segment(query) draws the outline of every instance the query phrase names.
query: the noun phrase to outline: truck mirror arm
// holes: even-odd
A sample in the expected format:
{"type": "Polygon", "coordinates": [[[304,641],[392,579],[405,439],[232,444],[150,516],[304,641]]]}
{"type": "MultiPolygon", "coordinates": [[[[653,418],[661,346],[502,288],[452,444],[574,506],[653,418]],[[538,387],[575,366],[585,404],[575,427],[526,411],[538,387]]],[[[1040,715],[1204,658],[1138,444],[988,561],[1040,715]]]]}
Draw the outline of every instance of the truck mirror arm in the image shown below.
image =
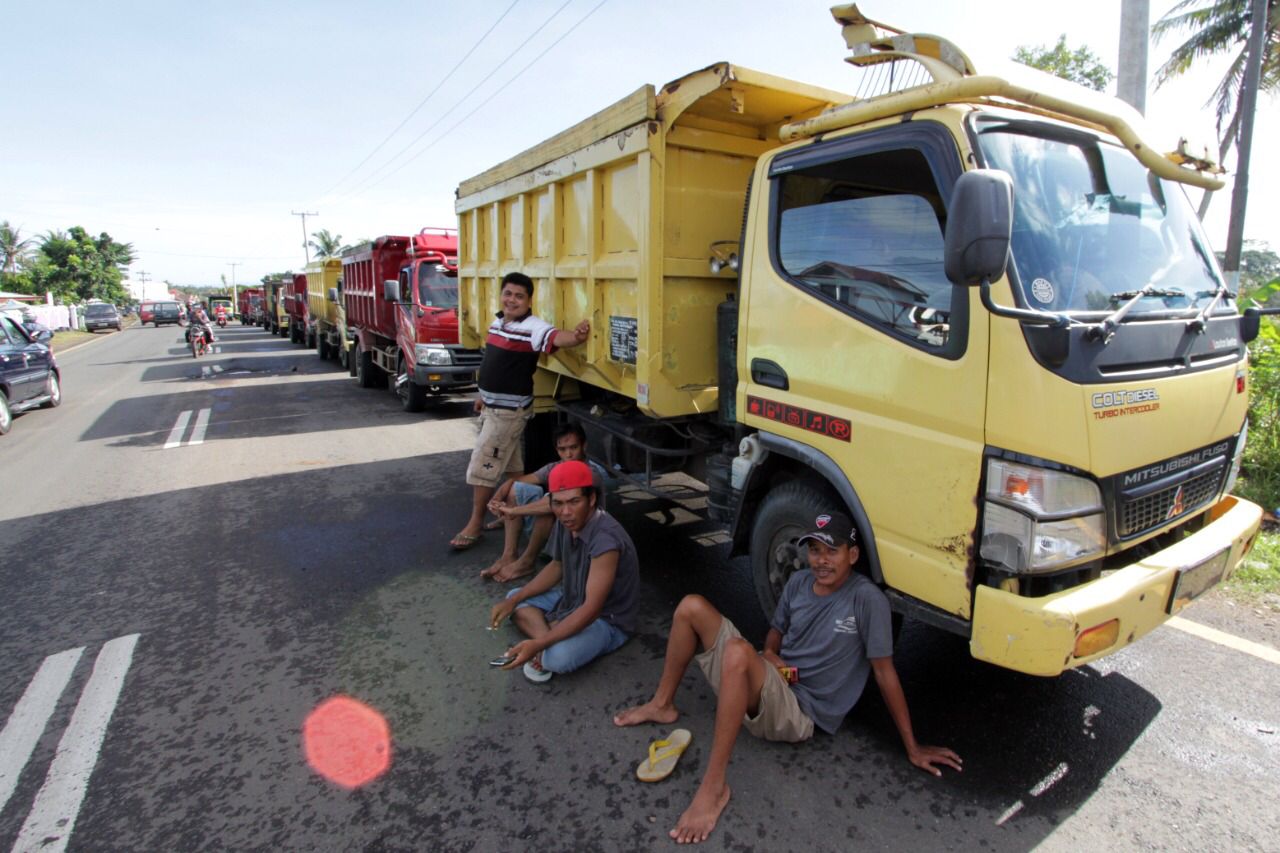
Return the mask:
{"type": "Polygon", "coordinates": [[[981,300],[984,307],[994,315],[1018,320],[1022,322],[1034,325],[1056,328],[1067,328],[1070,324],[1070,318],[1063,314],[1008,307],[998,305],[993,301],[990,291],[990,280],[984,278],[980,285],[981,300]]]}

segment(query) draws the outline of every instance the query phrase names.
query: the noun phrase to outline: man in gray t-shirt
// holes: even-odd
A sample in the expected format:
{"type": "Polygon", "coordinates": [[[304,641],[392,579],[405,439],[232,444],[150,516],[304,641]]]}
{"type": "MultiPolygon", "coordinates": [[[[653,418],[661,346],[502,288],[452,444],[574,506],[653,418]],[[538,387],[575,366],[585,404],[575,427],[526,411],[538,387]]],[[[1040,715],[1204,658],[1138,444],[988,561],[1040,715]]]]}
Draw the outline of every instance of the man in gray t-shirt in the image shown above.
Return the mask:
{"type": "Polygon", "coordinates": [[[509,615],[528,638],[508,649],[506,670],[523,665],[525,677],[538,682],[549,680],[553,673],[568,673],[621,646],[635,629],[639,579],[638,560],[634,544],[622,526],[598,506],[591,468],[581,461],[571,460],[557,464],[550,473],[548,487],[556,523],[551,538],[552,561],[526,585],[514,590],[491,610],[490,625],[496,629],[509,615]]]}
{"type": "Polygon", "coordinates": [[[696,660],[718,695],[717,722],[706,771],[693,800],[669,834],[680,843],[698,843],[708,838],[731,795],[725,773],[740,728],[770,740],[796,742],[810,739],[815,727],[834,734],[860,696],[872,672],[912,764],[940,776],[939,765],[961,769],[960,758],[950,749],[916,743],[906,702],[893,664],[891,617],[886,597],[873,583],[852,571],[859,554],[855,528],[847,515],[823,512],[799,541],[807,544],[809,569],[795,573],[785,586],[761,653],[752,648],[729,621],[701,596],[685,596],[674,614],[661,681],[649,702],[614,716],[615,725],[628,726],[648,722],[670,724],[680,716],[673,699],[689,663],[696,660]]]}

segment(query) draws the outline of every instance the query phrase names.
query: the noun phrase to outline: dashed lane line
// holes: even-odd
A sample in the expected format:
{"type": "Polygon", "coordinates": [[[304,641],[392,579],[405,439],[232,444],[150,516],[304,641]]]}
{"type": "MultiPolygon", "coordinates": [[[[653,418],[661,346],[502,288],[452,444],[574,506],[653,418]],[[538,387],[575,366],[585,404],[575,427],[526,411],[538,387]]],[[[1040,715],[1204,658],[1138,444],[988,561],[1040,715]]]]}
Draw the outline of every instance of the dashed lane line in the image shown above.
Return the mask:
{"type": "Polygon", "coordinates": [[[85,648],[81,647],[46,657],[16,705],[0,734],[0,811],[4,808],[16,787],[21,771],[30,758],[85,648]]]}
{"type": "Polygon", "coordinates": [[[197,414],[191,437],[188,443],[190,445],[197,445],[203,443],[211,414],[211,408],[201,408],[197,414]]]}
{"type": "Polygon", "coordinates": [[[1233,635],[1181,617],[1174,616],[1167,620],[1166,625],[1200,638],[1256,657],[1270,663],[1280,665],[1280,650],[1233,635]]]}
{"type": "Polygon", "coordinates": [[[66,848],[100,751],[107,727],[117,704],[139,635],[133,634],[108,641],[97,656],[93,670],[57,748],[50,768],[14,845],[13,851],[40,851],[44,853],[56,853],[66,848]]]}
{"type": "Polygon", "coordinates": [[[181,445],[183,435],[191,418],[192,413],[189,409],[180,413],[177,418],[174,426],[170,432],[163,449],[170,449],[175,448],[181,445]]]}

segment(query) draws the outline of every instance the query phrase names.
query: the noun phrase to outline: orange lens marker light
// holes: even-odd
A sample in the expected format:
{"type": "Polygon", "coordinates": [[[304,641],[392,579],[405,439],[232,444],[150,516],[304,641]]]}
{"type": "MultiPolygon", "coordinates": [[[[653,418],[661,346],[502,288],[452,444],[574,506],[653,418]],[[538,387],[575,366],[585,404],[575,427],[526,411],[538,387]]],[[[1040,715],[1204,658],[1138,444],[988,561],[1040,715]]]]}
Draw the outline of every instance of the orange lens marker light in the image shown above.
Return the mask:
{"type": "Polygon", "coordinates": [[[1078,658],[1085,657],[1098,653],[1114,645],[1118,639],[1120,623],[1118,619],[1113,619],[1082,632],[1077,639],[1074,651],[1074,657],[1078,658]]]}
{"type": "Polygon", "coordinates": [[[326,700],[309,714],[303,725],[303,748],[308,765],[318,774],[342,787],[355,788],[371,782],[387,771],[391,761],[391,740],[388,723],[378,711],[352,698],[340,696],[326,700]]]}

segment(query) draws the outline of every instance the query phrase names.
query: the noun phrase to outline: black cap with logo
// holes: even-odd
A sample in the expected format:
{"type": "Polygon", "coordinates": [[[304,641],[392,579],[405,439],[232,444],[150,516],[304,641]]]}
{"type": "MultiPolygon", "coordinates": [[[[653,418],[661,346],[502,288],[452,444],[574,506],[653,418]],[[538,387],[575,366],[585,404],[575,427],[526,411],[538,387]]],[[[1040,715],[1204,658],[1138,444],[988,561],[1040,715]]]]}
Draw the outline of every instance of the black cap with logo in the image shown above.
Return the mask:
{"type": "Polygon", "coordinates": [[[809,540],[820,541],[833,549],[842,544],[857,546],[857,533],[852,521],[847,515],[839,512],[819,514],[814,518],[811,529],[797,540],[797,544],[803,543],[809,540]]]}

